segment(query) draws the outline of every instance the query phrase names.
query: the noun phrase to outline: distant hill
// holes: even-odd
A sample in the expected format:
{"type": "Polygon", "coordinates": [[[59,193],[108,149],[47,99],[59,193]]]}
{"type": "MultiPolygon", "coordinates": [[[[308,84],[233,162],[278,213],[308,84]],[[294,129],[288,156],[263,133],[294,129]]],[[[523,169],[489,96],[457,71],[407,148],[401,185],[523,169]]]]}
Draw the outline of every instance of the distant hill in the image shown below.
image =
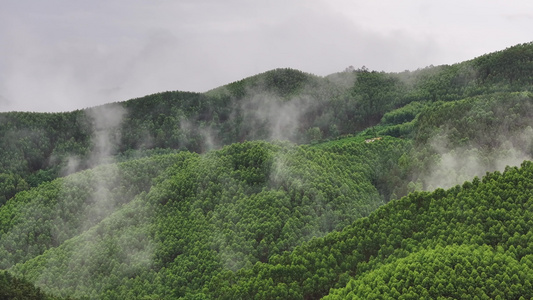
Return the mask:
{"type": "MultiPolygon", "coordinates": [[[[385,73],[360,69],[320,77],[290,69],[277,69],[217,88],[204,94],[184,92],[165,92],[127,101],[66,113],[0,113],[0,148],[4,154],[0,160],[1,170],[10,176],[18,174],[31,186],[61,175],[61,168],[72,155],[86,161],[95,150],[98,131],[111,135],[112,143],[107,151],[112,155],[134,149],[172,148],[200,152],[245,140],[284,139],[299,143],[357,133],[379,123],[384,114],[413,102],[429,103],[437,101],[452,101],[478,95],[496,92],[528,92],[533,81],[533,44],[519,45],[458,64],[433,67],[403,73],[385,73]]],[[[5,194],[7,199],[19,189],[15,188],[5,194]]],[[[84,169],[95,164],[85,164],[84,169]]]]}

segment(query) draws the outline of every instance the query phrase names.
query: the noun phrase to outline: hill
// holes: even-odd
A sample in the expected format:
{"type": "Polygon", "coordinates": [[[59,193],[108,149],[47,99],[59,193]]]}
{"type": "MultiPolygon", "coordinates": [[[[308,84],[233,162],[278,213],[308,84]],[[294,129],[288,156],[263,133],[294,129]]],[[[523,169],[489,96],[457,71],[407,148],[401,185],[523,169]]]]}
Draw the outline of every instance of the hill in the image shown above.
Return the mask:
{"type": "MultiPolygon", "coordinates": [[[[402,154],[403,142],[394,139],[372,144],[355,143],[346,147],[346,151],[333,152],[292,146],[288,144],[275,145],[262,142],[235,144],[202,156],[186,152],[163,157],[165,161],[149,166],[153,171],[170,164],[148,193],[130,192],[127,198],[123,193],[158,174],[141,170],[151,162],[136,160],[119,165],[119,170],[108,171],[111,166],[104,166],[41,185],[33,194],[21,193],[0,211],[12,215],[1,229],[9,233],[1,237],[3,264],[34,282],[51,292],[63,295],[100,297],[104,293],[117,293],[116,289],[122,286],[123,292],[156,293],[157,289],[167,289],[165,296],[174,298],[200,291],[204,282],[226,270],[236,270],[251,266],[257,262],[266,262],[273,255],[282,253],[315,236],[322,236],[333,230],[338,230],[376,209],[383,201],[371,180],[379,169],[387,168],[387,161],[402,154]],[[47,209],[38,195],[43,195],[47,190],[49,206],[60,210],[47,209]],[[147,285],[138,283],[157,277],[164,281],[147,285]],[[128,174],[146,174],[144,178],[128,179],[128,174]],[[110,178],[120,178],[121,183],[109,182],[110,178]],[[104,180],[97,188],[92,180],[104,180]],[[390,153],[386,159],[377,155],[384,152],[390,153]],[[29,206],[39,212],[37,221],[34,210],[28,211],[29,206]],[[178,271],[186,265],[195,268],[178,271]],[[90,213],[102,208],[95,217],[90,213]],[[20,210],[10,207],[19,204],[20,210]],[[173,281],[187,283],[174,285],[173,281]]],[[[119,298],[130,298],[125,294],[114,294],[119,298]]],[[[158,162],[163,159],[156,156],[149,159],[158,162]]]]}
{"type": "Polygon", "coordinates": [[[32,283],[44,291],[55,296],[97,299],[225,299],[274,298],[292,299],[345,298],[456,298],[466,294],[482,299],[530,297],[529,204],[532,166],[528,161],[533,154],[532,103],[533,43],[519,45],[457,64],[396,73],[375,72],[364,68],[321,77],[290,69],[273,70],[202,93],[167,92],[67,113],[0,113],[0,241],[0,268],[9,271],[9,280],[32,283]]]}
{"type": "Polygon", "coordinates": [[[215,298],[244,299],[258,295],[262,298],[318,299],[325,296],[329,299],[398,299],[402,297],[413,299],[442,297],[452,299],[462,298],[466,295],[472,299],[526,299],[531,297],[531,279],[532,258],[530,222],[531,189],[530,184],[533,177],[533,163],[527,162],[519,168],[507,168],[504,173],[496,172],[446,190],[439,189],[434,192],[417,192],[381,207],[368,217],[360,219],[344,229],[306,243],[292,251],[273,257],[267,264],[259,263],[252,268],[228,275],[219,282],[213,283],[210,291],[215,298]]]}
{"type": "Polygon", "coordinates": [[[397,73],[375,72],[364,68],[320,77],[290,69],[277,69],[235,82],[205,93],[165,92],[117,103],[66,113],[34,113],[20,112],[0,113],[0,151],[4,154],[0,158],[0,191],[3,196],[0,202],[5,202],[17,192],[63,175],[73,161],[78,162],[74,170],[81,170],[100,164],[102,158],[134,150],[161,149],[181,149],[200,153],[236,142],[248,140],[288,140],[299,144],[357,133],[381,123],[383,116],[386,123],[398,125],[388,133],[394,136],[404,136],[410,127],[401,124],[425,106],[440,101],[450,102],[480,95],[530,91],[533,69],[533,44],[528,43],[511,47],[502,51],[485,55],[466,62],[397,73]],[[389,114],[403,107],[403,116],[389,114]]]}

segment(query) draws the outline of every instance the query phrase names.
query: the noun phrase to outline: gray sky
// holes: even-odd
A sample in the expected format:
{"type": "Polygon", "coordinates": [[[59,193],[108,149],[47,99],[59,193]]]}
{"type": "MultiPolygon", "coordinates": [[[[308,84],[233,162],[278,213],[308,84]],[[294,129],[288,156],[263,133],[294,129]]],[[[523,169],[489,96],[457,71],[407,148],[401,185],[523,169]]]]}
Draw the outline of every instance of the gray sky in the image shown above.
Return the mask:
{"type": "Polygon", "coordinates": [[[364,65],[372,70],[395,71],[412,70],[430,65],[451,64],[533,40],[533,0],[455,0],[439,1],[417,0],[294,0],[249,1],[241,0],[98,0],[92,1],[70,0],[0,0],[0,111],[67,111],[134,98],[162,91],[177,90],[202,92],[273,68],[288,67],[323,76],[342,70],[351,65],[357,68],[364,65]]]}

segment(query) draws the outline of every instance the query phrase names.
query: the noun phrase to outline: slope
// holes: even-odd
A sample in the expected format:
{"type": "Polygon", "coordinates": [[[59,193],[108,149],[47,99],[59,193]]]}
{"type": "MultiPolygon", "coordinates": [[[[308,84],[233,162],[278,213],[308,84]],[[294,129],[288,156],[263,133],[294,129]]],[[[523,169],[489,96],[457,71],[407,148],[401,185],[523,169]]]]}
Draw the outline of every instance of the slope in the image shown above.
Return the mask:
{"type": "Polygon", "coordinates": [[[432,193],[418,192],[383,206],[366,218],[357,220],[341,232],[334,232],[322,238],[313,239],[292,251],[271,258],[268,263],[257,263],[253,268],[241,270],[211,283],[208,295],[214,298],[235,299],[261,298],[308,299],[318,299],[329,294],[328,299],[369,299],[373,298],[396,299],[401,296],[407,299],[440,298],[458,299],[465,295],[477,299],[528,299],[532,296],[531,291],[533,257],[531,224],[533,220],[531,210],[533,195],[533,162],[524,162],[520,168],[507,168],[504,173],[496,172],[448,190],[439,189],[432,193]]]}
{"type": "Polygon", "coordinates": [[[8,268],[44,253],[47,249],[59,246],[67,240],[80,234],[94,226],[140,194],[145,193],[151,188],[152,181],[159,176],[169,167],[189,156],[184,153],[176,155],[155,156],[117,164],[103,165],[97,168],[74,174],[70,176],[45,183],[36,188],[18,194],[4,205],[0,207],[0,265],[2,269],[8,268]]]}
{"type": "MultiPolygon", "coordinates": [[[[346,151],[328,151],[284,143],[250,142],[228,146],[201,156],[190,153],[167,155],[174,165],[166,169],[147,193],[141,193],[89,228],[38,255],[27,253],[11,271],[28,279],[44,290],[58,295],[97,298],[131,298],[149,296],[172,299],[201,294],[207,282],[233,271],[251,268],[256,262],[267,262],[271,257],[292,249],[304,241],[338,230],[373,211],[383,203],[383,198],[371,183],[377,171],[388,168],[391,161],[397,161],[407,144],[398,139],[387,139],[374,144],[353,143],[345,147],[346,151]]],[[[2,208],[5,214],[13,213],[11,203],[21,203],[15,198],[2,208]]],[[[39,241],[47,238],[47,231],[35,235],[39,241]]],[[[135,165],[144,165],[134,159],[135,165]]]]}
{"type": "Polygon", "coordinates": [[[36,288],[30,283],[24,280],[19,279],[12,276],[8,273],[4,271],[0,271],[0,299],[16,299],[47,300],[59,300],[64,298],[53,297],[45,294],[37,288],[36,288]]]}

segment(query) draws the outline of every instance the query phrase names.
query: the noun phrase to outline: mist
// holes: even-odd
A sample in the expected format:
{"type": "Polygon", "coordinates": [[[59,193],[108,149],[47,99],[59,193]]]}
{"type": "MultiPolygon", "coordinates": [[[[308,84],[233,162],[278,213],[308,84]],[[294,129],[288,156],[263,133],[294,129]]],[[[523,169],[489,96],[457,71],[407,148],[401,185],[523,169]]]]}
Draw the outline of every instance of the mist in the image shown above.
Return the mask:
{"type": "Polygon", "coordinates": [[[305,97],[293,97],[288,100],[284,100],[274,94],[260,93],[255,94],[251,92],[252,97],[245,99],[241,105],[243,116],[243,122],[246,131],[250,131],[250,138],[257,139],[265,138],[269,140],[285,140],[296,141],[298,138],[298,130],[300,126],[300,119],[310,106],[310,100],[305,97]]]}
{"type": "Polygon", "coordinates": [[[92,168],[102,164],[111,164],[115,162],[114,157],[120,145],[121,139],[121,126],[124,118],[127,114],[126,109],[121,104],[113,103],[84,110],[85,118],[81,123],[81,126],[89,126],[91,129],[91,148],[87,157],[82,157],[71,155],[66,158],[66,162],[61,172],[61,176],[66,176],[84,169],[92,168]]]}
{"type": "MultiPolygon", "coordinates": [[[[440,134],[436,136],[429,141],[430,147],[438,155],[427,171],[427,175],[421,177],[420,179],[424,189],[429,191],[439,188],[448,188],[462,184],[466,181],[470,181],[475,177],[482,178],[487,172],[504,171],[507,166],[518,166],[525,160],[532,160],[531,152],[533,143],[533,129],[529,126],[524,129],[509,135],[494,136],[492,138],[499,141],[503,141],[500,146],[492,149],[480,148],[476,144],[469,143],[460,147],[448,147],[448,139],[446,133],[440,134]]],[[[488,134],[493,134],[499,131],[497,129],[488,134]]]]}
{"type": "Polygon", "coordinates": [[[123,119],[126,114],[126,110],[119,104],[110,104],[93,108],[86,111],[86,113],[91,121],[93,128],[93,135],[92,140],[93,148],[91,152],[90,161],[92,165],[101,164],[116,154],[116,150],[119,145],[121,136],[120,127],[123,119]]]}

